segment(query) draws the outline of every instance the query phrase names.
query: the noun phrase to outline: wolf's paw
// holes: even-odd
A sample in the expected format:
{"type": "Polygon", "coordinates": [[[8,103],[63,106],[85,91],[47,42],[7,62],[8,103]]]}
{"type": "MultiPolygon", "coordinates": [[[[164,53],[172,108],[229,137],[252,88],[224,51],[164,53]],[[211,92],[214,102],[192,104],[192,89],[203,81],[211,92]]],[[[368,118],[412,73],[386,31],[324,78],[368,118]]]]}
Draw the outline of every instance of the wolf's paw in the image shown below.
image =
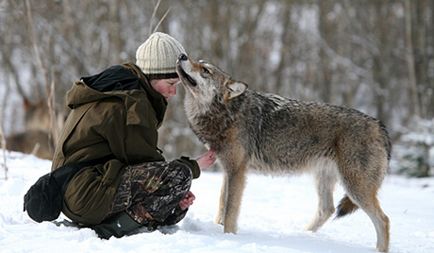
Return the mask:
{"type": "Polygon", "coordinates": [[[237,233],[237,229],[235,227],[225,226],[224,227],[224,233],[230,233],[235,234],[237,233]]]}
{"type": "Polygon", "coordinates": [[[378,252],[388,252],[388,246],[386,245],[380,245],[378,243],[376,248],[378,252]]]}
{"type": "Polygon", "coordinates": [[[312,223],[310,224],[309,224],[305,226],[305,230],[313,232],[316,232],[318,229],[319,228],[316,224],[312,223]]]}
{"type": "Polygon", "coordinates": [[[224,223],[222,219],[215,219],[215,223],[219,225],[224,225],[224,223]]]}
{"type": "Polygon", "coordinates": [[[223,219],[221,215],[217,215],[217,217],[216,217],[214,222],[217,224],[222,225],[224,225],[223,219]]]}

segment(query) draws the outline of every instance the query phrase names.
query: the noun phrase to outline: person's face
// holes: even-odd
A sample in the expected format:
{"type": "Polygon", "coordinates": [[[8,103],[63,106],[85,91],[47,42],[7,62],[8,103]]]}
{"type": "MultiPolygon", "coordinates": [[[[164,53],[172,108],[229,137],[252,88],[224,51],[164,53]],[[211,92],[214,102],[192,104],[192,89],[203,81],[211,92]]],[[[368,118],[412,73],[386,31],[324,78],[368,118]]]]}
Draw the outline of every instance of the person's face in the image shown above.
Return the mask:
{"type": "Polygon", "coordinates": [[[180,80],[179,78],[173,78],[169,79],[157,79],[151,80],[151,85],[153,88],[167,99],[171,98],[172,96],[176,95],[176,87],[180,80]]]}

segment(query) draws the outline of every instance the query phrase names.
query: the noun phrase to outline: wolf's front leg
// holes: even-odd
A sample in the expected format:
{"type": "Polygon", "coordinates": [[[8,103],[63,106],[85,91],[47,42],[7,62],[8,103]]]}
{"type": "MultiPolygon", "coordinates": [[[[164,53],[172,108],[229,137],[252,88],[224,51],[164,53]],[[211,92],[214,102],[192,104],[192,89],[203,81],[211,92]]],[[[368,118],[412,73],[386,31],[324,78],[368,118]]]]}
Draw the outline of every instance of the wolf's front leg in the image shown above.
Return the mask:
{"type": "Polygon", "coordinates": [[[237,221],[239,214],[241,202],[242,195],[244,190],[245,184],[246,173],[245,166],[235,168],[227,173],[227,196],[225,205],[224,222],[224,233],[237,233],[237,221]]]}
{"type": "Polygon", "coordinates": [[[228,185],[228,180],[227,173],[225,172],[223,177],[223,181],[222,183],[220,196],[219,203],[218,211],[217,216],[215,220],[215,223],[219,224],[224,225],[224,220],[223,220],[226,207],[225,206],[225,202],[226,204],[228,189],[227,191],[228,185]]]}

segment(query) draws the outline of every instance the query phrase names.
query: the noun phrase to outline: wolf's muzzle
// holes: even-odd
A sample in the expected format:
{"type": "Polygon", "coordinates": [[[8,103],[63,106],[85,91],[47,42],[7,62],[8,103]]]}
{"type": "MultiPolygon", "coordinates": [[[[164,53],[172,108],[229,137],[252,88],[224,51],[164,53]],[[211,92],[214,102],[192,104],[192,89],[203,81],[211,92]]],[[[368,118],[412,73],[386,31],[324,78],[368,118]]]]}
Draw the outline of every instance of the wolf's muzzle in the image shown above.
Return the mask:
{"type": "Polygon", "coordinates": [[[188,60],[188,58],[186,54],[182,53],[178,56],[178,60],[180,61],[184,61],[188,60]]]}
{"type": "Polygon", "coordinates": [[[179,76],[183,82],[183,83],[187,82],[188,83],[192,86],[194,87],[197,86],[197,82],[188,74],[185,71],[182,67],[182,62],[188,60],[188,56],[184,54],[180,54],[178,57],[177,65],[177,69],[176,67],[179,76]]]}

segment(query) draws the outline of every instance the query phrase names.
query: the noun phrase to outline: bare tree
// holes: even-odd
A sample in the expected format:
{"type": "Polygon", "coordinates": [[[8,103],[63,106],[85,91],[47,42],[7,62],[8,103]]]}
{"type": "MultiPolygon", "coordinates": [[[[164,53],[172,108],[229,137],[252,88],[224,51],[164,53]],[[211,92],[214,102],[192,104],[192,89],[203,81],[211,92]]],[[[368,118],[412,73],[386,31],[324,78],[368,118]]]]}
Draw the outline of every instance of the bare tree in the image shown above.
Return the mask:
{"type": "MultiPolygon", "coordinates": [[[[320,78],[318,87],[320,91],[320,97],[323,101],[328,103],[332,102],[332,82],[333,70],[331,64],[331,59],[327,53],[327,50],[322,43],[323,46],[320,47],[319,54],[320,69],[319,74],[320,78]]],[[[335,45],[334,34],[333,30],[334,24],[330,18],[330,13],[334,5],[332,1],[325,0],[318,2],[319,6],[319,25],[318,23],[320,37],[327,46],[335,45]]]]}
{"type": "MultiPolygon", "coordinates": [[[[53,119],[65,110],[64,97],[73,82],[84,76],[96,73],[111,65],[127,61],[135,61],[135,50],[154,31],[168,32],[179,40],[193,58],[201,58],[213,62],[237,79],[248,83],[251,88],[306,100],[319,100],[354,107],[383,120],[395,135],[411,123],[410,119],[414,114],[424,118],[434,118],[434,53],[434,1],[425,0],[413,1],[403,0],[397,1],[305,0],[301,1],[261,0],[216,0],[204,1],[182,0],[123,1],[107,0],[83,1],[61,1],[49,0],[40,5],[38,1],[22,1],[4,0],[0,17],[0,50],[1,74],[10,81],[11,91],[16,93],[22,98],[28,119],[34,118],[33,105],[41,106],[44,101],[53,130],[53,119]]],[[[183,89],[179,88],[180,96],[170,101],[165,124],[161,130],[161,144],[169,158],[186,151],[197,153],[203,148],[188,128],[182,106],[183,89]]],[[[7,119],[8,126],[15,119],[7,119]]],[[[13,110],[22,109],[14,106],[13,110]]]]}
{"type": "Polygon", "coordinates": [[[406,32],[406,39],[410,52],[413,56],[413,60],[414,82],[412,90],[412,94],[415,93],[413,102],[418,106],[419,116],[426,118],[430,118],[434,117],[433,106],[434,108],[434,75],[432,70],[434,62],[434,41],[432,32],[434,31],[434,17],[432,17],[434,5],[433,1],[423,0],[417,1],[405,1],[406,17],[406,28],[408,32],[408,38],[406,32]]]}
{"type": "Polygon", "coordinates": [[[7,88],[5,92],[4,96],[2,100],[3,102],[1,106],[0,117],[0,146],[2,150],[1,159],[2,159],[1,166],[3,168],[4,172],[4,179],[7,180],[8,178],[8,170],[6,154],[6,142],[4,133],[3,129],[4,129],[3,125],[4,121],[4,117],[5,113],[4,109],[6,108],[5,104],[7,100],[7,96],[9,95],[9,83],[7,83],[7,88]]]}
{"type": "Polygon", "coordinates": [[[410,115],[418,116],[422,115],[420,113],[419,99],[418,96],[416,79],[415,66],[414,51],[412,35],[412,15],[411,0],[405,0],[405,40],[407,48],[406,53],[406,60],[407,60],[409,92],[411,99],[409,106],[410,106],[410,115]]]}
{"type": "Polygon", "coordinates": [[[286,69],[288,65],[288,61],[290,58],[290,53],[291,45],[292,41],[290,37],[291,33],[291,17],[292,5],[291,7],[292,2],[285,2],[282,7],[282,30],[279,41],[280,41],[281,45],[279,52],[279,60],[275,69],[273,72],[273,76],[275,76],[275,82],[274,87],[271,87],[270,92],[274,90],[275,91],[282,90],[286,82],[284,81],[286,77],[285,72],[286,74],[286,69]]]}
{"type": "Polygon", "coordinates": [[[6,143],[3,132],[3,127],[1,126],[2,121],[0,118],[0,142],[2,150],[2,158],[1,167],[3,168],[4,172],[4,179],[7,180],[8,178],[8,170],[6,154],[6,143]]]}

